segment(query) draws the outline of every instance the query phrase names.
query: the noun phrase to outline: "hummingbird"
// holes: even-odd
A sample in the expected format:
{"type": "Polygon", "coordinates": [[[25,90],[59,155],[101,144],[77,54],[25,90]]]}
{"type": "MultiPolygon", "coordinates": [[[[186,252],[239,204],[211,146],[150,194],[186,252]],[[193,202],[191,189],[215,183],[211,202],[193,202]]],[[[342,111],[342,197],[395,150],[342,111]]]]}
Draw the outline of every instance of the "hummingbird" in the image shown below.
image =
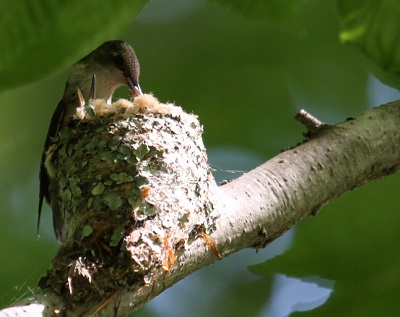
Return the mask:
{"type": "Polygon", "coordinates": [[[66,237],[67,229],[63,213],[60,208],[58,197],[58,184],[53,171],[45,164],[51,142],[53,138],[57,136],[60,131],[70,123],[77,107],[81,105],[82,100],[99,99],[103,99],[110,103],[113,94],[116,89],[121,86],[127,86],[133,98],[143,94],[139,84],[139,79],[140,69],[139,62],[133,49],[128,43],[118,40],[112,40],[104,43],[74,64],[67,80],[63,96],[61,100],[58,104],[53,114],[45,141],[43,153],[41,158],[39,178],[40,183],[38,213],[37,234],[39,230],[42,206],[45,199],[52,209],[54,231],[57,239],[61,242],[65,241],[66,237]]]}

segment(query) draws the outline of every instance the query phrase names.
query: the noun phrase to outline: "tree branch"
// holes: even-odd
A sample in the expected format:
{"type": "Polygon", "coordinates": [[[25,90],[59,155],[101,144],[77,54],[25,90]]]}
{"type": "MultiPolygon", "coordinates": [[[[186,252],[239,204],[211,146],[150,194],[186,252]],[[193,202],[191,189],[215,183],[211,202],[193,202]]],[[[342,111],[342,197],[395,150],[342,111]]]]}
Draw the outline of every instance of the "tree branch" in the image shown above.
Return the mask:
{"type": "MultiPolygon", "coordinates": [[[[366,183],[393,173],[400,167],[400,102],[396,101],[371,110],[356,118],[334,126],[318,124],[319,120],[305,113],[299,114],[311,134],[308,139],[300,145],[284,151],[261,166],[218,188],[204,163],[204,150],[197,138],[199,124],[186,114],[174,112],[175,108],[164,112],[154,109],[165,109],[165,105],[158,104],[149,95],[135,101],[141,110],[130,116],[139,116],[154,127],[154,117],[163,128],[157,131],[169,131],[168,135],[173,137],[172,148],[162,142],[163,154],[158,152],[157,138],[152,138],[152,129],[141,129],[135,137],[138,144],[152,140],[154,147],[151,159],[157,152],[161,161],[168,163],[163,168],[146,176],[146,181],[138,186],[141,194],[134,199],[141,202],[126,205],[120,184],[107,182],[111,192],[116,192],[122,197],[124,210],[129,210],[129,216],[114,218],[108,222],[111,226],[105,226],[103,216],[110,218],[110,208],[119,209],[119,200],[107,200],[108,208],[106,213],[102,212],[104,204],[92,202],[87,214],[88,197],[93,199],[93,188],[97,188],[99,181],[93,182],[93,175],[88,174],[79,189],[87,192],[79,197],[70,196],[67,191],[65,204],[71,204],[68,210],[79,210],[79,214],[67,211],[70,222],[68,240],[60,248],[51,268],[42,282],[46,296],[42,293],[34,295],[22,302],[25,306],[0,310],[0,316],[11,316],[10,309],[27,309],[40,306],[44,313],[21,314],[21,316],[55,316],[59,310],[58,316],[114,316],[118,311],[118,316],[125,316],[138,308],[164,290],[198,269],[244,248],[262,248],[278,237],[301,219],[309,215],[316,215],[319,209],[342,194],[366,183]],[[175,136],[190,135],[189,141],[179,140],[185,144],[190,141],[194,145],[180,152],[175,136]],[[171,203],[167,207],[162,204],[160,180],[161,175],[171,203]],[[199,181],[189,186],[182,176],[183,170],[192,181],[195,174],[199,181]],[[125,233],[119,240],[114,237],[116,227],[122,227],[125,233]],[[176,165],[170,165],[170,152],[175,153],[174,160],[181,168],[175,169],[176,165]],[[98,288],[99,283],[112,283],[109,288],[98,288]],[[116,280],[104,281],[107,271],[116,280]],[[94,215],[90,214],[93,206],[100,211],[94,215]],[[160,123],[164,116],[173,123],[160,123]],[[151,204],[155,209],[146,214],[147,209],[151,204]],[[185,155],[187,151],[192,153],[190,157],[185,155]],[[97,266],[93,266],[93,260],[97,260],[97,266]],[[195,146],[199,151],[191,152],[195,146]],[[179,203],[172,207],[172,201],[179,203]],[[193,164],[200,168],[194,169],[193,164]]],[[[78,166],[102,166],[96,173],[103,176],[123,173],[99,162],[85,162],[75,156],[72,163],[78,166]]],[[[64,182],[73,176],[68,168],[59,175],[61,188],[69,188],[64,182]]],[[[74,143],[69,138],[66,144],[56,142],[54,151],[59,154],[74,143]]],[[[132,177],[143,176],[141,168],[135,167],[132,177]]],[[[57,165],[65,165],[67,157],[53,161],[57,165]]],[[[83,115],[82,121],[91,121],[83,115]]],[[[74,127],[80,141],[79,130],[74,127]]],[[[115,122],[110,125],[116,127],[115,122]]]]}

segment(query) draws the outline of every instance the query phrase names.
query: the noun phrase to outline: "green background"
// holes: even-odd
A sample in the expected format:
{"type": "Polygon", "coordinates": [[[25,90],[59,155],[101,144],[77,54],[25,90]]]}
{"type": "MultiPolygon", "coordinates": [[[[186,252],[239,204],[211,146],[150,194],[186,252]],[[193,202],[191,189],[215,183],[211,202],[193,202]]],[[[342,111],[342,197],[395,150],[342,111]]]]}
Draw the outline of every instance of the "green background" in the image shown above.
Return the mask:
{"type": "MultiPolygon", "coordinates": [[[[379,82],[375,76],[394,87],[399,87],[400,4],[395,0],[377,1],[260,0],[244,1],[159,0],[155,1],[70,1],[63,3],[48,0],[37,2],[26,1],[0,2],[0,109],[0,196],[2,207],[0,214],[0,305],[5,306],[13,299],[29,295],[48,266],[58,246],[52,232],[51,210],[46,206],[43,213],[40,240],[36,239],[39,163],[50,118],[62,94],[70,65],[106,40],[123,39],[133,45],[141,64],[141,87],[144,92],[151,92],[163,102],[170,101],[198,115],[204,127],[204,139],[217,180],[234,178],[274,156],[282,149],[300,142],[304,129],[292,118],[302,107],[326,123],[336,123],[385,102],[399,99],[399,93],[379,82]]],[[[396,174],[346,194],[325,208],[314,218],[308,218],[263,251],[245,250],[195,273],[162,294],[138,312],[134,316],[284,316],[293,311],[294,315],[319,316],[397,316],[400,311],[400,260],[398,243],[400,239],[399,194],[400,176],[396,174]]],[[[119,89],[116,96],[128,97],[127,89],[119,89]]]]}

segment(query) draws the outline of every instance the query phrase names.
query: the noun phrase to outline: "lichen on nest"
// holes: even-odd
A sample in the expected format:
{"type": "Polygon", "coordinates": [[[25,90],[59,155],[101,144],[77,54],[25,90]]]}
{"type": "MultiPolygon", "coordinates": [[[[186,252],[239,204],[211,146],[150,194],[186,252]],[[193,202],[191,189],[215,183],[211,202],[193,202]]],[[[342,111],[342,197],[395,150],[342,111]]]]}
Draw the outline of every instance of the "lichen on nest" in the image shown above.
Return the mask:
{"type": "Polygon", "coordinates": [[[83,286],[75,287],[74,298],[79,299],[78,293],[83,294],[104,292],[109,293],[120,287],[130,285],[139,279],[145,284],[151,283],[154,272],[161,268],[169,272],[174,269],[175,262],[188,244],[201,233],[213,231],[215,216],[213,209],[213,191],[216,185],[207,162],[207,157],[201,136],[202,128],[196,117],[171,104],[161,104],[151,94],[136,97],[133,103],[126,100],[120,100],[112,104],[97,100],[77,108],[76,118],[53,142],[51,160],[57,179],[61,207],[69,226],[67,239],[59,253],[61,260],[53,262],[54,266],[48,273],[46,285],[51,285],[60,292],[68,292],[65,281],[70,280],[83,286]],[[58,272],[66,272],[60,280],[58,272]],[[71,267],[75,268],[74,273],[68,273],[71,267]]]}

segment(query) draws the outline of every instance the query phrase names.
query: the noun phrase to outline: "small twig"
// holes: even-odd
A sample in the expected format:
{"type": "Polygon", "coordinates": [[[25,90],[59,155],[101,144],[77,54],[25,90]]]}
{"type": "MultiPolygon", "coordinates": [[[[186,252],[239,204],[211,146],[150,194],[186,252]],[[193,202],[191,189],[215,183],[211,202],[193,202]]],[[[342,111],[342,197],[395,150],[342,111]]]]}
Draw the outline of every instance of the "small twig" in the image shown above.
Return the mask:
{"type": "Polygon", "coordinates": [[[325,125],[326,124],[322,122],[303,109],[302,109],[296,114],[295,119],[305,126],[307,128],[308,132],[315,132],[325,125]]]}

